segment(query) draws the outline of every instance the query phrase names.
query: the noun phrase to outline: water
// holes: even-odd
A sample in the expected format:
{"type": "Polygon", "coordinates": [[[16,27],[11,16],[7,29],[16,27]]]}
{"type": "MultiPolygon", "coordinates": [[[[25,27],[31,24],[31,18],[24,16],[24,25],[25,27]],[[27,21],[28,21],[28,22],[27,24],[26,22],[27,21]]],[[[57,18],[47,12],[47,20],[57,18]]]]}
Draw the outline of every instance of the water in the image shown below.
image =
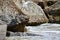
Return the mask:
{"type": "Polygon", "coordinates": [[[37,26],[28,26],[26,27],[28,32],[31,32],[29,33],[34,32],[40,32],[38,33],[43,32],[55,32],[60,31],[60,24],[55,24],[49,23],[45,23],[37,26]]]}
{"type": "MultiPolygon", "coordinates": [[[[10,37],[6,37],[5,40],[60,40],[60,24],[55,24],[49,23],[45,23],[37,26],[26,26],[27,30],[27,32],[25,33],[20,33],[21,36],[14,36],[10,37]],[[22,36],[23,34],[25,36],[22,36]],[[34,37],[34,35],[35,35],[35,36],[34,37]],[[38,37],[38,35],[39,35],[39,36],[38,37]],[[22,35],[21,35],[21,34],[22,34],[22,35]]],[[[15,33],[15,35],[16,35],[16,34],[15,33]]]]}

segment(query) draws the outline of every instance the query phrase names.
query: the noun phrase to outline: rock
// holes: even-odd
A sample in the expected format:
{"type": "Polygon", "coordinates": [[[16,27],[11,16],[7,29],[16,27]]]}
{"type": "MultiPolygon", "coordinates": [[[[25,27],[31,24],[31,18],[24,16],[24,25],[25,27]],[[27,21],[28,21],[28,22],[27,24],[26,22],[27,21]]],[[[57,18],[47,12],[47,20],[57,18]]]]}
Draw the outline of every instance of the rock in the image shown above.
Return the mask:
{"type": "Polygon", "coordinates": [[[21,11],[29,17],[29,21],[28,24],[30,25],[34,25],[46,22],[48,22],[48,20],[44,13],[43,9],[41,7],[34,3],[30,1],[25,2],[28,4],[23,4],[25,3],[21,4],[23,5],[19,4],[19,1],[16,1],[15,3],[20,10],[21,8],[21,11]]]}
{"type": "MultiPolygon", "coordinates": [[[[45,2],[45,1],[59,1],[59,0],[31,0],[32,1],[36,3],[38,3],[38,2],[45,2]]],[[[28,0],[26,0],[27,2],[28,0]]],[[[30,1],[30,0],[29,1],[30,1]]]]}
{"type": "Polygon", "coordinates": [[[47,7],[52,5],[58,1],[55,1],[51,0],[53,1],[48,0],[50,1],[47,0],[45,1],[39,2],[39,0],[37,4],[43,8],[44,9],[47,7]]]}
{"type": "Polygon", "coordinates": [[[59,23],[60,21],[60,1],[57,2],[51,6],[48,7],[44,9],[45,12],[48,17],[50,22],[57,23],[59,23]]]}
{"type": "Polygon", "coordinates": [[[2,3],[0,3],[0,20],[1,21],[0,24],[7,24],[8,25],[8,28],[7,28],[10,31],[16,30],[17,31],[17,29],[19,27],[19,29],[18,29],[20,31],[21,28],[23,29],[21,31],[25,31],[23,30],[25,28],[25,26],[27,23],[28,22],[29,18],[26,15],[22,13],[22,11],[19,10],[19,9],[17,9],[14,3],[12,0],[1,0],[2,3]],[[18,26],[19,25],[19,26],[18,26]]]}
{"type": "Polygon", "coordinates": [[[6,36],[7,26],[8,25],[0,25],[0,40],[4,40],[6,36]]]}
{"type": "MultiPolygon", "coordinates": [[[[45,7],[50,6],[58,1],[59,0],[30,0],[28,1],[32,1],[40,6],[44,9],[45,7]]],[[[27,1],[29,0],[24,0],[27,1]]]]}
{"type": "Polygon", "coordinates": [[[56,3],[58,0],[54,1],[53,0],[51,1],[47,1],[47,6],[50,6],[56,3]]]}

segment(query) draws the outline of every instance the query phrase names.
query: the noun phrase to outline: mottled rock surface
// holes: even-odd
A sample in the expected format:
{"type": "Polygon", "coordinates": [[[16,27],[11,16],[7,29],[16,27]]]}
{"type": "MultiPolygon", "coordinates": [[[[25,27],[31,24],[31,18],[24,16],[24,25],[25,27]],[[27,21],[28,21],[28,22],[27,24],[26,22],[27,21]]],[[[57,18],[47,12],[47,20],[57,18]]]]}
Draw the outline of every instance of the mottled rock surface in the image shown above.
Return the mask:
{"type": "Polygon", "coordinates": [[[48,20],[44,13],[42,8],[36,4],[30,1],[27,1],[27,4],[23,3],[22,5],[18,3],[20,2],[18,1],[17,1],[14,3],[18,6],[17,7],[21,9],[21,11],[29,17],[29,21],[28,24],[34,25],[35,23],[35,25],[39,23],[49,22],[48,21],[48,20]]]}
{"type": "Polygon", "coordinates": [[[48,16],[48,17],[51,23],[52,22],[59,23],[60,21],[60,1],[58,2],[57,2],[51,6],[50,6],[44,10],[48,16]]]}
{"type": "Polygon", "coordinates": [[[11,30],[16,29],[17,32],[17,29],[19,24],[19,31],[21,26],[22,30],[23,30],[25,26],[29,19],[28,18],[25,14],[21,13],[23,12],[21,11],[17,8],[16,7],[13,1],[14,0],[0,0],[1,1],[0,6],[0,24],[7,24],[8,26],[8,28],[6,29],[11,30]],[[16,28],[16,27],[17,27],[17,28],[16,28]]]}
{"type": "Polygon", "coordinates": [[[30,18],[28,23],[32,24],[37,23],[41,23],[48,22],[48,20],[43,11],[43,9],[34,3],[33,2],[29,2],[27,5],[27,7],[22,8],[23,11],[26,15],[30,16],[28,17],[30,18]],[[28,11],[28,12],[27,13],[27,11],[28,11]]]}

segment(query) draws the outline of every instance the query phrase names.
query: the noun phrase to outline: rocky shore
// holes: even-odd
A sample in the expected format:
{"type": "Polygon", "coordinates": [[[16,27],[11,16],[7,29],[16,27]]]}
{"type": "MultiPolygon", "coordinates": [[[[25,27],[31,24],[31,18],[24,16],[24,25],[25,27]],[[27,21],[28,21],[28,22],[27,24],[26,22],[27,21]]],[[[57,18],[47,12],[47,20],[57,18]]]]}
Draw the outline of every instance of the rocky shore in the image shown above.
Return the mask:
{"type": "Polygon", "coordinates": [[[59,40],[60,35],[59,37],[60,33],[59,35],[60,32],[56,33],[58,32],[56,31],[60,31],[60,23],[59,25],[60,21],[60,1],[58,0],[31,0],[33,1],[29,0],[0,0],[0,38],[1,40],[5,39],[3,40],[20,40],[21,39],[21,40],[26,40],[24,39],[29,40],[35,40],[34,37],[29,38],[31,37],[26,37],[27,36],[39,36],[38,39],[40,38],[42,40],[46,39],[47,40],[49,39],[54,40],[59,40]],[[44,30],[45,31],[49,31],[49,33],[47,32],[48,33],[45,32],[41,32],[44,30]],[[37,32],[39,31],[39,34],[36,34],[34,32],[38,33],[37,32]],[[22,37],[22,39],[21,38],[20,36],[26,36],[24,37],[26,38],[22,37]],[[50,34],[50,31],[55,31],[57,32],[51,32],[50,34]],[[47,25],[44,25],[44,23],[47,23],[47,25]],[[53,26],[52,26],[54,22],[55,25],[53,26]],[[44,35],[42,34],[40,34],[40,33],[44,33],[44,35]],[[58,25],[57,27],[56,25],[57,23],[58,25]],[[4,38],[1,39],[2,36],[4,38]],[[43,26],[41,26],[42,23],[43,26]],[[49,24],[50,23],[52,24],[49,24]],[[48,27],[49,26],[51,27],[48,27]],[[18,36],[20,37],[17,37],[18,36]],[[55,38],[57,39],[54,39],[55,38]]]}

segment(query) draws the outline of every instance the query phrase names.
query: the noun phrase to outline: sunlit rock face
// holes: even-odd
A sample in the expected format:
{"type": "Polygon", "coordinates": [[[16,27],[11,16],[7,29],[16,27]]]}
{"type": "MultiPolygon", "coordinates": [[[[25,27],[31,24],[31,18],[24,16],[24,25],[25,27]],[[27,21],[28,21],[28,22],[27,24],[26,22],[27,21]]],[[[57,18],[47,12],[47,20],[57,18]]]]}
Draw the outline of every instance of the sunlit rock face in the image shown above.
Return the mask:
{"type": "Polygon", "coordinates": [[[19,11],[18,7],[17,9],[13,1],[14,0],[0,0],[1,1],[0,4],[0,24],[7,24],[8,26],[7,30],[8,28],[10,32],[11,30],[16,29],[17,32],[17,30],[19,24],[19,31],[21,26],[22,30],[23,30],[29,19],[27,16],[20,11],[19,11]],[[10,28],[11,28],[11,29],[10,30],[10,28]],[[17,27],[17,28],[16,28],[16,27],[17,27]]]}
{"type": "Polygon", "coordinates": [[[48,22],[48,20],[44,13],[42,8],[36,4],[30,1],[28,1],[24,3],[22,3],[22,5],[18,3],[20,2],[16,1],[15,3],[17,6],[17,7],[21,9],[21,11],[29,17],[29,22],[27,23],[32,25],[40,23],[48,22]]]}
{"type": "Polygon", "coordinates": [[[60,21],[60,1],[58,2],[57,2],[51,6],[49,6],[49,7],[45,9],[45,11],[48,15],[51,22],[59,23],[60,21]]]}
{"type": "Polygon", "coordinates": [[[39,23],[48,22],[48,20],[43,11],[43,9],[36,4],[32,2],[29,2],[27,5],[27,7],[23,7],[22,9],[25,14],[29,16],[29,18],[30,18],[28,23],[32,24],[39,23]]]}
{"type": "Polygon", "coordinates": [[[25,15],[21,11],[18,11],[18,9],[16,8],[16,6],[14,5],[13,1],[10,0],[8,1],[8,0],[5,0],[3,4],[3,13],[6,15],[6,20],[8,21],[7,23],[11,23],[11,25],[14,25],[14,23],[13,22],[15,22],[16,24],[22,23],[22,22],[27,21],[28,17],[25,15]],[[10,22],[9,22],[10,21],[10,22]]]}

